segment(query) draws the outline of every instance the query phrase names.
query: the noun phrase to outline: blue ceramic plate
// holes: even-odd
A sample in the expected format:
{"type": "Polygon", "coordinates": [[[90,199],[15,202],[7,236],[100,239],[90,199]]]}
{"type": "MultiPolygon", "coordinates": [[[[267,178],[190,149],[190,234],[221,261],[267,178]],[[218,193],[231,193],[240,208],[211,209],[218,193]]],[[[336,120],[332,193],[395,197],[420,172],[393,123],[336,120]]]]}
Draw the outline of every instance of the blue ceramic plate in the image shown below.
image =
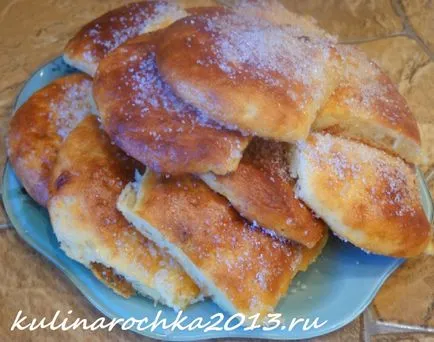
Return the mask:
{"type": "MultiPolygon", "coordinates": [[[[247,331],[239,328],[232,331],[214,330],[206,332],[202,330],[186,331],[173,331],[160,327],[154,330],[138,331],[136,326],[131,329],[146,336],[167,340],[193,340],[223,337],[234,337],[280,339],[297,339],[310,338],[331,332],[349,323],[364,311],[388,276],[401,264],[403,260],[367,254],[349,244],[332,237],[316,263],[311,266],[308,271],[297,276],[286,297],[281,302],[275,311],[282,314],[284,322],[279,328],[269,331],[262,329],[247,331]],[[301,323],[290,330],[287,325],[294,319],[308,319],[312,322],[318,316],[318,323],[327,322],[318,329],[304,330],[301,323]]],[[[161,308],[164,317],[170,322],[177,316],[172,310],[160,305],[154,305],[153,301],[140,296],[125,299],[115,294],[99,282],[88,269],[67,257],[60,249],[50,223],[47,211],[35,203],[26,193],[9,164],[5,168],[3,183],[3,198],[5,207],[11,221],[22,238],[30,245],[46,257],[65,273],[96,308],[109,318],[135,318],[139,320],[147,316],[151,321],[161,308]]],[[[64,64],[61,58],[57,58],[40,69],[29,79],[17,99],[15,110],[34,92],[59,77],[76,71],[64,64]]],[[[220,312],[219,308],[209,300],[191,306],[185,312],[189,321],[202,316],[206,322],[213,314],[220,312]]],[[[426,186],[421,178],[421,197],[428,216],[432,219],[432,202],[426,186]]]]}

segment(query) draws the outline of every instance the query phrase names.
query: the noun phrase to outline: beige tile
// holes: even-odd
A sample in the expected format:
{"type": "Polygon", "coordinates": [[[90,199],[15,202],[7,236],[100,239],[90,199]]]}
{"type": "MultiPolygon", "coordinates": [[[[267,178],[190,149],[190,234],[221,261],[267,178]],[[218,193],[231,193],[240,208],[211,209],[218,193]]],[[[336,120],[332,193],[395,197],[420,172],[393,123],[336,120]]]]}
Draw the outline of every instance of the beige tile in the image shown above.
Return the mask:
{"type": "Polygon", "coordinates": [[[352,322],[339,330],[324,336],[314,339],[308,341],[315,342],[340,342],[353,341],[355,342],[362,341],[362,334],[361,330],[362,326],[361,322],[362,320],[361,316],[352,322]]]}
{"type": "Polygon", "coordinates": [[[398,333],[400,334],[396,334],[378,335],[373,337],[371,341],[374,342],[434,342],[434,338],[433,334],[426,334],[420,333],[412,334],[402,333],[398,333]]]}
{"type": "MultiPolygon", "coordinates": [[[[432,169],[434,173],[434,123],[423,123],[419,125],[420,127],[422,143],[422,147],[425,158],[424,162],[420,166],[422,170],[425,174],[429,174],[432,169]]],[[[434,192],[432,192],[433,198],[434,196],[434,192]]]]}
{"type": "Polygon", "coordinates": [[[381,68],[386,72],[397,85],[408,82],[412,76],[418,69],[429,61],[429,56],[426,55],[424,51],[417,42],[409,38],[402,36],[398,37],[388,38],[365,43],[358,44],[357,46],[367,54],[371,58],[378,63],[381,68]]]}
{"type": "Polygon", "coordinates": [[[408,101],[410,106],[410,107],[418,119],[419,123],[427,123],[434,124],[434,98],[433,94],[434,84],[434,62],[431,61],[427,64],[422,66],[416,70],[412,76],[408,81],[408,83],[400,84],[400,89],[408,101]]]}
{"type": "Polygon", "coordinates": [[[378,294],[374,301],[374,307],[380,320],[403,324],[430,327],[434,327],[434,314],[433,310],[434,304],[434,257],[419,257],[408,261],[395,272],[386,282],[378,294]]]}
{"type": "MultiPolygon", "coordinates": [[[[64,46],[73,33],[89,20],[120,4],[126,2],[121,0],[109,1],[66,0],[62,1],[49,0],[45,1],[19,0],[10,0],[8,1],[0,1],[0,177],[3,173],[3,169],[6,158],[5,143],[5,137],[9,119],[16,96],[23,83],[37,67],[61,53],[64,46]]],[[[3,212],[0,208],[0,226],[7,222],[3,212]]]]}
{"type": "MultiPolygon", "coordinates": [[[[331,333],[320,337],[306,340],[304,341],[315,342],[358,342],[362,342],[361,325],[361,317],[358,317],[357,319],[337,331],[331,333]]],[[[232,339],[226,341],[235,342],[245,342],[248,340],[238,339],[232,339]]],[[[265,340],[254,339],[250,340],[249,338],[248,342],[259,342],[265,340]]],[[[211,340],[214,342],[219,342],[224,340],[211,340]]]]}
{"type": "Polygon", "coordinates": [[[36,252],[25,245],[13,230],[0,231],[0,270],[2,277],[0,284],[0,334],[2,341],[91,341],[97,342],[101,341],[148,341],[130,332],[123,331],[119,328],[115,328],[111,333],[104,331],[89,332],[79,329],[75,331],[71,330],[65,332],[45,330],[27,331],[10,331],[10,327],[18,311],[22,310],[27,317],[32,318],[52,317],[58,309],[62,312],[59,321],[67,317],[71,323],[77,318],[86,318],[91,323],[102,315],[90,304],[70,281],[58,270],[36,252]],[[68,315],[68,310],[73,310],[72,314],[68,315]]]}
{"type": "Polygon", "coordinates": [[[403,0],[402,3],[406,14],[408,18],[411,25],[416,33],[425,43],[430,49],[434,54],[434,2],[431,0],[403,0]]]}
{"type": "Polygon", "coordinates": [[[344,41],[366,39],[381,37],[400,32],[404,29],[400,18],[396,14],[389,0],[369,0],[365,1],[343,0],[281,0],[282,3],[289,9],[298,13],[310,15],[316,19],[321,27],[334,34],[344,41]]]}

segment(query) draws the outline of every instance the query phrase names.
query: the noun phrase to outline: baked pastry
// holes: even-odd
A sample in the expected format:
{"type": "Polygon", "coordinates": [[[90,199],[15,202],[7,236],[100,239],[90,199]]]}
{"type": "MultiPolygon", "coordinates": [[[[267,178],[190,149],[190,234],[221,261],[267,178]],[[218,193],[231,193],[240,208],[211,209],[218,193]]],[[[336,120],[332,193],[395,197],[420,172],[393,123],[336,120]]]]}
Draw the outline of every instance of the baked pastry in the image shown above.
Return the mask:
{"type": "Polygon", "coordinates": [[[201,173],[210,171],[220,174],[225,174],[236,169],[250,138],[244,136],[240,133],[223,128],[205,118],[203,114],[177,97],[161,78],[155,63],[155,48],[157,41],[161,38],[160,33],[150,33],[131,40],[114,51],[102,61],[94,80],[94,98],[100,113],[103,127],[115,143],[128,154],[155,171],[171,173],[201,173]]]}
{"type": "Polygon", "coordinates": [[[207,116],[230,128],[235,128],[247,133],[277,140],[290,142],[307,137],[311,124],[314,120],[317,111],[337,85],[337,73],[335,69],[339,61],[334,45],[330,40],[319,37],[307,37],[301,28],[287,25],[275,25],[262,18],[234,13],[229,10],[216,10],[179,20],[165,29],[157,48],[157,62],[160,73],[173,89],[175,93],[204,112],[207,116]]]}
{"type": "Polygon", "coordinates": [[[384,152],[360,143],[331,135],[315,133],[311,135],[307,141],[298,143],[293,155],[292,166],[297,178],[297,195],[302,200],[323,219],[338,236],[369,252],[398,257],[411,257],[421,254],[427,247],[432,235],[432,230],[421,205],[414,167],[384,152]]]}
{"type": "MultiPolygon", "coordinates": [[[[309,262],[308,258],[315,259],[317,255],[303,256],[303,247],[298,244],[283,242],[263,233],[260,229],[252,227],[229,206],[226,199],[216,194],[201,181],[189,175],[179,176],[166,176],[148,171],[137,184],[129,184],[122,193],[117,206],[124,215],[136,228],[162,248],[167,249],[170,254],[179,261],[186,271],[206,293],[210,295],[219,306],[231,314],[240,312],[246,315],[265,314],[272,311],[279,301],[287,292],[290,283],[300,267],[305,267],[309,262]]],[[[323,247],[318,245],[317,254],[323,247]]]]}
{"type": "Polygon", "coordinates": [[[127,4],[121,7],[115,9],[97,18],[86,25],[70,40],[64,50],[64,58],[65,62],[86,73],[92,76],[94,75],[100,61],[110,52],[129,39],[145,33],[162,29],[178,19],[187,16],[189,13],[188,7],[195,6],[212,6],[215,2],[207,0],[202,0],[193,2],[184,0],[172,1],[157,0],[155,1],[143,1],[127,4]]]}
{"type": "Polygon", "coordinates": [[[56,158],[57,152],[63,140],[76,125],[80,121],[87,115],[95,112],[92,103],[92,81],[86,74],[74,74],[59,79],[33,94],[15,113],[11,120],[7,138],[8,156],[15,171],[29,195],[42,206],[46,206],[49,196],[48,188],[50,173],[56,158]]]}
{"type": "Polygon", "coordinates": [[[187,15],[185,11],[174,2],[168,1],[140,1],[142,2],[131,3],[115,9],[97,18],[83,27],[68,43],[64,51],[64,59],[67,63],[88,74],[94,76],[99,63],[107,54],[129,39],[137,36],[143,33],[163,28],[174,21],[187,15]]]}
{"type": "Polygon", "coordinates": [[[300,243],[310,248],[316,245],[327,229],[322,221],[314,217],[311,211],[296,197],[294,192],[295,182],[290,176],[289,152],[290,148],[288,144],[268,141],[255,137],[245,152],[237,170],[227,175],[219,176],[209,173],[200,176],[203,181],[215,191],[226,197],[238,212],[247,219],[258,224],[277,236],[300,243]]]}
{"type": "Polygon", "coordinates": [[[336,134],[356,139],[399,156],[411,162],[418,162],[421,150],[421,139],[418,125],[405,100],[387,75],[372,61],[363,53],[354,47],[342,46],[339,49],[343,60],[342,67],[343,80],[321,109],[313,125],[313,130],[327,130],[336,134]]]}
{"type": "Polygon", "coordinates": [[[325,230],[324,233],[319,241],[311,248],[307,248],[303,246],[301,248],[301,260],[299,265],[298,266],[298,271],[302,272],[307,271],[310,265],[314,263],[321,254],[327,243],[329,238],[329,230],[325,230]]]}
{"type": "Polygon", "coordinates": [[[62,248],[68,256],[90,268],[106,283],[125,296],[131,295],[132,288],[144,295],[148,296],[177,310],[182,309],[200,298],[200,291],[194,283],[174,260],[133,228],[116,208],[117,199],[123,188],[134,176],[135,170],[142,167],[112,144],[108,137],[100,128],[96,117],[91,116],[84,119],[71,133],[60,148],[52,176],[52,196],[48,204],[48,208],[53,228],[62,248]]]}

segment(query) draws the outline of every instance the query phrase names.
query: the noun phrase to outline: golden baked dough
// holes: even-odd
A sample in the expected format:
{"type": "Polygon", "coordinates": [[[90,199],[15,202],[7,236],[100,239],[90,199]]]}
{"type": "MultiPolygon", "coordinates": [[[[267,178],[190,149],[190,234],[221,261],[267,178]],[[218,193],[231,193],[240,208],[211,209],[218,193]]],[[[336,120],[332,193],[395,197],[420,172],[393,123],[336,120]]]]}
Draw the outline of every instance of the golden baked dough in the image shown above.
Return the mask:
{"type": "Polygon", "coordinates": [[[297,177],[297,195],[324,220],[337,235],[359,247],[374,253],[399,257],[411,257],[421,254],[426,248],[431,238],[432,230],[421,205],[414,167],[407,164],[398,158],[363,144],[327,134],[316,134],[311,135],[306,142],[299,142],[293,154],[292,166],[297,177]]]}
{"type": "MultiPolygon", "coordinates": [[[[108,137],[100,128],[96,117],[90,116],[82,121],[61,146],[53,172],[51,185],[53,195],[49,201],[48,208],[54,231],[62,248],[68,256],[95,270],[95,262],[113,269],[116,275],[124,277],[135,290],[175,309],[181,309],[198,299],[199,289],[175,261],[132,227],[116,208],[117,199],[123,188],[134,176],[135,169],[142,167],[112,144],[108,137]]],[[[110,281],[109,285],[125,295],[124,284],[110,281]]],[[[97,274],[102,273],[96,269],[97,274]]]]}
{"type": "Polygon", "coordinates": [[[295,182],[290,176],[289,147],[288,143],[279,143],[256,138],[249,144],[236,171],[224,176],[218,176],[211,173],[204,174],[199,177],[215,191],[226,197],[241,215],[265,228],[270,232],[286,239],[293,240],[310,248],[317,244],[326,231],[326,227],[322,221],[314,217],[311,211],[299,200],[295,196],[294,190],[295,182]]]}
{"type": "Polygon", "coordinates": [[[129,39],[137,36],[141,34],[162,29],[178,19],[187,16],[191,11],[184,9],[193,6],[212,6],[215,2],[206,0],[199,0],[194,2],[182,0],[176,1],[168,1],[159,0],[155,1],[144,1],[127,4],[121,7],[115,9],[97,18],[86,25],[69,41],[64,51],[64,60],[69,64],[93,76],[96,71],[100,61],[110,52],[129,39]]]}
{"type": "Polygon", "coordinates": [[[301,250],[302,254],[302,258],[298,269],[300,271],[306,271],[311,264],[315,262],[322,252],[328,241],[329,235],[329,231],[327,230],[329,229],[325,230],[321,238],[317,243],[316,245],[311,248],[302,247],[301,250]]]}
{"type": "Polygon", "coordinates": [[[222,174],[235,170],[250,139],[237,132],[222,128],[206,120],[201,113],[174,95],[170,88],[161,78],[155,63],[155,44],[160,38],[159,33],[151,33],[131,40],[114,51],[100,63],[94,82],[94,97],[102,119],[103,127],[115,143],[128,154],[157,172],[178,173],[201,173],[211,171],[222,174]]]}
{"type": "Polygon", "coordinates": [[[105,266],[102,264],[93,262],[88,265],[90,269],[97,279],[98,279],[111,289],[116,293],[126,298],[133,296],[136,292],[130,282],[129,282],[122,276],[116,274],[113,268],[105,266]]]}
{"type": "Polygon", "coordinates": [[[58,149],[63,140],[83,117],[95,111],[92,106],[92,81],[86,74],[74,74],[56,80],[44,88],[34,93],[16,112],[10,122],[7,141],[8,145],[8,155],[16,174],[31,197],[41,205],[45,207],[49,196],[48,186],[50,173],[57,154],[58,149]]]}
{"type": "Polygon", "coordinates": [[[321,245],[310,254],[303,255],[304,246],[275,239],[250,225],[232,209],[226,199],[213,192],[206,184],[190,175],[178,176],[165,176],[148,171],[137,184],[129,184],[122,193],[118,202],[118,207],[124,215],[135,227],[161,247],[166,249],[176,259],[203,290],[223,309],[232,314],[238,312],[249,315],[258,313],[262,315],[272,311],[280,300],[287,292],[290,283],[300,267],[305,267],[321,252],[321,245]]]}
{"type": "Polygon", "coordinates": [[[317,36],[309,38],[301,28],[287,25],[275,25],[264,19],[253,16],[245,16],[226,10],[216,10],[178,20],[166,29],[157,47],[157,64],[162,76],[179,96],[203,111],[206,115],[230,128],[236,128],[247,133],[277,140],[290,142],[307,137],[311,124],[315,118],[317,111],[336,86],[338,74],[335,69],[339,60],[332,42],[317,36]]]}
{"type": "Polygon", "coordinates": [[[319,113],[317,118],[313,125],[313,130],[327,130],[343,136],[354,138],[402,157],[411,162],[418,162],[421,150],[421,140],[418,125],[405,100],[388,76],[373,62],[369,60],[367,56],[355,48],[346,46],[339,49],[343,58],[343,81],[330,97],[319,113]]]}

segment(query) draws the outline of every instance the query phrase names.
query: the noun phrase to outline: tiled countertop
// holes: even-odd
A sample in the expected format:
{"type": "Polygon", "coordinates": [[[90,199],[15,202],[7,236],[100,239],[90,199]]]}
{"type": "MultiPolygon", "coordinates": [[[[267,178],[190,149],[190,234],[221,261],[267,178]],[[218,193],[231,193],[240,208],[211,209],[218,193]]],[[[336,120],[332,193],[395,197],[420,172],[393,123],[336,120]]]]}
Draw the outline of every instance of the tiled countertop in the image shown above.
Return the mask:
{"type": "MultiPolygon", "coordinates": [[[[429,161],[423,167],[434,194],[434,0],[289,0],[283,2],[289,9],[310,15],[317,19],[320,25],[340,38],[341,42],[357,45],[378,62],[398,85],[420,123],[424,145],[429,161]]],[[[22,310],[30,317],[52,317],[57,310],[67,311],[71,309],[70,319],[85,318],[92,321],[99,317],[98,313],[60,272],[21,241],[13,229],[2,229],[0,233],[0,341],[66,341],[145,341],[145,338],[117,329],[111,332],[101,331],[90,333],[78,330],[65,332],[40,330],[33,332],[9,332],[10,326],[18,311],[22,310]]],[[[60,54],[65,43],[79,27],[88,21],[125,1],[118,0],[0,0],[0,168],[5,162],[4,136],[14,99],[23,83],[34,70],[43,63],[60,54]]],[[[369,310],[351,324],[336,332],[318,339],[318,341],[434,341],[434,257],[425,257],[406,262],[385,284],[369,310]]],[[[0,211],[0,227],[8,227],[8,221],[0,211]]]]}

